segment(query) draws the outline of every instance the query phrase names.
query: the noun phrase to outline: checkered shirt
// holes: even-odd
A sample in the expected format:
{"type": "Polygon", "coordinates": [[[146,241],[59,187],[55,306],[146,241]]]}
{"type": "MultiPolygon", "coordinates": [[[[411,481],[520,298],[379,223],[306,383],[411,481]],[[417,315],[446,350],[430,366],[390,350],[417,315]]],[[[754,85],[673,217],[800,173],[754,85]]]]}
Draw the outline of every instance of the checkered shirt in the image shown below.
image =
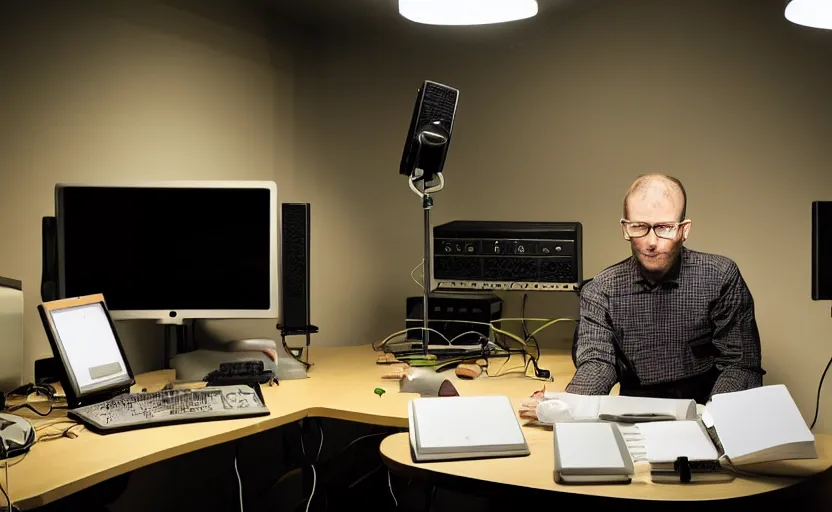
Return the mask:
{"type": "Polygon", "coordinates": [[[719,373],[710,395],[762,386],[760,338],[755,318],[753,298],[735,262],[722,256],[682,248],[681,262],[662,283],[652,284],[644,278],[634,257],[630,257],[602,271],[580,290],[580,320],[575,344],[576,373],[565,391],[578,394],[607,394],[624,373],[642,385],[667,385],[715,370],[719,373]]]}

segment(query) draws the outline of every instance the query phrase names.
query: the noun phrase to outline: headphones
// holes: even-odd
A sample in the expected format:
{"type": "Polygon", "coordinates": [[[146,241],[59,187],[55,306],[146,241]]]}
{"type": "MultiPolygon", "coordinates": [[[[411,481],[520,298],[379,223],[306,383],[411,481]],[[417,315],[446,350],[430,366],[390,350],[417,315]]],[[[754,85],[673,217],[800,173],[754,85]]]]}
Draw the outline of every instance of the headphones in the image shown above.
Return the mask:
{"type": "Polygon", "coordinates": [[[23,418],[15,415],[10,414],[0,413],[0,459],[6,459],[26,453],[34,443],[36,438],[35,431],[31,424],[23,418]]]}
{"type": "MultiPolygon", "coordinates": [[[[45,396],[51,400],[54,400],[56,392],[55,388],[51,385],[47,383],[37,383],[39,384],[28,383],[17,388],[7,393],[8,396],[27,396],[33,393],[45,396]]],[[[5,405],[0,402],[0,406],[5,405]]]]}

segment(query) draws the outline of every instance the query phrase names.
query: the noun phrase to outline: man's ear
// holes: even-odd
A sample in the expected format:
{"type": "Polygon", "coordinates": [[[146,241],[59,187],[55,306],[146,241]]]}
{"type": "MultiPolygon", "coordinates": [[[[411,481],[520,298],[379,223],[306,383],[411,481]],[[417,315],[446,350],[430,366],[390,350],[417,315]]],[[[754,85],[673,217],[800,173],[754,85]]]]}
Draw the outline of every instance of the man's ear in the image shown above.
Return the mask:
{"type": "Polygon", "coordinates": [[[625,227],[623,223],[621,225],[621,229],[623,237],[626,241],[631,241],[631,238],[627,235],[625,227]]]}
{"type": "Polygon", "coordinates": [[[692,223],[692,221],[688,220],[687,221],[682,227],[683,229],[682,236],[682,240],[685,241],[689,236],[690,231],[692,223]]]}

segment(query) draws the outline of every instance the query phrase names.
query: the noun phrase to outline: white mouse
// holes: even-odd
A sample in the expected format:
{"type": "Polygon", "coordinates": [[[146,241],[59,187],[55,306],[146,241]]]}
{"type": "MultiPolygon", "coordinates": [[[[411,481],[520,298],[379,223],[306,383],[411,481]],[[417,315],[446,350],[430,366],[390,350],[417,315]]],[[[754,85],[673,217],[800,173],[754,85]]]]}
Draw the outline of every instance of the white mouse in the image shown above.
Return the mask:
{"type": "Polygon", "coordinates": [[[446,391],[458,394],[450,381],[444,376],[432,370],[421,368],[412,368],[400,381],[400,387],[399,391],[405,393],[417,393],[423,397],[436,397],[442,394],[444,385],[446,391]]]}

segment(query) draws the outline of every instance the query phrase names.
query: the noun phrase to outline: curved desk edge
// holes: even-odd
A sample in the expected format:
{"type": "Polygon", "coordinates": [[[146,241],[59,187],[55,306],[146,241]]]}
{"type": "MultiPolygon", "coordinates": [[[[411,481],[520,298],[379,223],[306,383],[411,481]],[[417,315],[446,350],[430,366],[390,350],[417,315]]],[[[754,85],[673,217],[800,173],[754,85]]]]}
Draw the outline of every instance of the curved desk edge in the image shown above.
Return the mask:
{"type": "MultiPolygon", "coordinates": [[[[773,499],[791,501],[797,495],[809,499],[815,499],[814,494],[825,492],[821,489],[832,482],[832,467],[808,477],[791,477],[767,475],[755,475],[750,478],[739,474],[733,482],[723,483],[680,484],[646,484],[657,491],[654,496],[650,488],[643,488],[629,496],[625,490],[635,483],[627,485],[559,485],[554,488],[543,488],[532,485],[527,486],[499,480],[500,474],[493,479],[474,474],[461,474],[450,468],[446,471],[436,470],[436,465],[453,464],[477,464],[477,461],[415,463],[410,459],[403,461],[404,457],[411,456],[409,435],[405,432],[385,437],[379,448],[382,461],[392,471],[415,480],[429,481],[433,484],[476,495],[535,503],[545,503],[557,499],[559,505],[592,505],[637,506],[639,511],[645,510],[644,505],[655,506],[659,510],[667,510],[669,503],[675,510],[688,509],[700,511],[704,502],[720,503],[725,505],[755,500],[763,502],[773,499]],[[773,487],[762,491],[746,488],[745,483],[770,483],[773,487]],[[687,496],[673,496],[683,485],[694,492],[687,496]],[[729,486],[733,492],[710,493],[714,486],[729,486]],[[625,492],[603,492],[620,489],[625,492]]],[[[503,459],[499,473],[512,473],[511,465],[529,464],[526,457],[503,459]]],[[[537,465],[533,469],[547,474],[554,482],[553,467],[548,469],[537,465]]]]}

